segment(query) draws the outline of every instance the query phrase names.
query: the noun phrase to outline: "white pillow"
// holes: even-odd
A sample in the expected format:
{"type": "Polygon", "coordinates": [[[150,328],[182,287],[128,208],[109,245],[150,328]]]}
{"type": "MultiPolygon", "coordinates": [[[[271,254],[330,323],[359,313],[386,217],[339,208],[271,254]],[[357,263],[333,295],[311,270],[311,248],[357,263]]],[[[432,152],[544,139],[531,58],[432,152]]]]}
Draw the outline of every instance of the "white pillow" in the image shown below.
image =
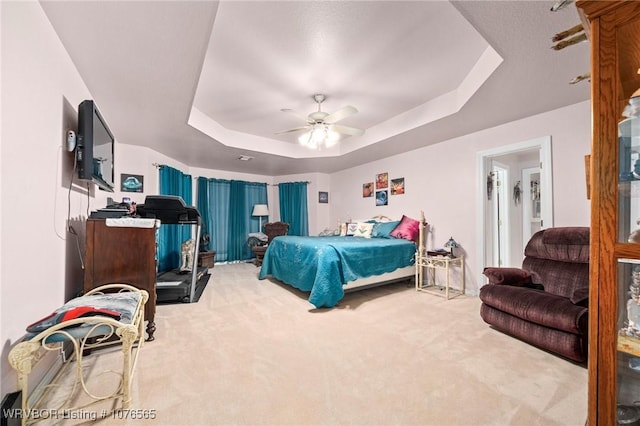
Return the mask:
{"type": "Polygon", "coordinates": [[[374,225],[373,223],[358,222],[354,233],[353,236],[356,237],[371,238],[371,236],[374,225]]]}
{"type": "Polygon", "coordinates": [[[346,226],[346,236],[354,236],[357,231],[358,225],[358,223],[354,222],[352,223],[347,223],[346,226]]]}

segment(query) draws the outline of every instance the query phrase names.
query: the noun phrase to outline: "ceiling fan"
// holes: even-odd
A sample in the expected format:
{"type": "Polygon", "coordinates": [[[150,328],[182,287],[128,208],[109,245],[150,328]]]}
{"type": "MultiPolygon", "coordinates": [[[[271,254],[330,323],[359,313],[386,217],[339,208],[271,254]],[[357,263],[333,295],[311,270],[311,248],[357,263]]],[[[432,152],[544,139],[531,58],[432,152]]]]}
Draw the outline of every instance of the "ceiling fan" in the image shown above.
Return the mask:
{"type": "MultiPolygon", "coordinates": [[[[364,130],[337,124],[337,122],[357,113],[358,111],[355,107],[351,106],[344,107],[330,114],[321,110],[321,104],[327,97],[322,94],[316,94],[312,97],[318,105],[318,110],[305,117],[300,116],[294,113],[298,117],[306,121],[306,125],[278,132],[275,134],[281,134],[302,131],[307,131],[298,138],[299,142],[304,145],[314,148],[318,148],[323,145],[329,147],[337,143],[340,138],[340,134],[354,136],[358,136],[364,134],[364,130]]],[[[283,112],[294,112],[288,109],[282,109],[283,112]]]]}

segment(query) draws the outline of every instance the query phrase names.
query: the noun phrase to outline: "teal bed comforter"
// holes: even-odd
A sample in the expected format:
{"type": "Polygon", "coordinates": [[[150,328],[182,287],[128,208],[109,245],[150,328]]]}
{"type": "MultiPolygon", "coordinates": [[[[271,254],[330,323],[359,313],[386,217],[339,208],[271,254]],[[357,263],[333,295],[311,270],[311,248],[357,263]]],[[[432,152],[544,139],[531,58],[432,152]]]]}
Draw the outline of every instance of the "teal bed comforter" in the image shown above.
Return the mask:
{"type": "Polygon", "coordinates": [[[265,252],[259,278],[264,279],[269,276],[303,291],[310,292],[309,301],[316,307],[334,307],[344,296],[343,284],[354,280],[385,273],[414,264],[415,243],[403,239],[344,237],[315,237],[281,236],[273,239],[265,252]]]}

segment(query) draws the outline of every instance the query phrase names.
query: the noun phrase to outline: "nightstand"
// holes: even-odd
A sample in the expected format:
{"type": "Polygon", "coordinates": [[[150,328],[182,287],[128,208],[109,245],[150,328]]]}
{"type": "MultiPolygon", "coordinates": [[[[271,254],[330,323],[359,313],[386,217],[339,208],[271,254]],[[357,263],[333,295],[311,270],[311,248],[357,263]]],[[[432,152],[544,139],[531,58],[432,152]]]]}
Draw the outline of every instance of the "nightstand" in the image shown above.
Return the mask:
{"type": "Polygon", "coordinates": [[[212,268],[214,267],[214,263],[216,251],[214,250],[210,251],[198,252],[198,266],[204,266],[202,267],[212,268]]]}
{"type": "Polygon", "coordinates": [[[416,275],[415,279],[416,287],[416,291],[421,291],[445,297],[447,300],[456,297],[465,293],[465,277],[464,256],[453,257],[440,255],[436,256],[429,255],[421,256],[416,254],[416,275]],[[459,286],[455,288],[451,287],[450,282],[450,275],[452,267],[456,267],[460,269],[460,279],[459,286]],[[444,275],[444,283],[437,284],[436,273],[440,269],[444,275]],[[425,280],[422,268],[426,268],[428,272],[425,280]]]}
{"type": "Polygon", "coordinates": [[[263,261],[264,255],[267,249],[267,248],[266,244],[265,246],[254,246],[253,245],[252,250],[256,256],[256,258],[255,262],[256,266],[261,266],[263,261]]]}

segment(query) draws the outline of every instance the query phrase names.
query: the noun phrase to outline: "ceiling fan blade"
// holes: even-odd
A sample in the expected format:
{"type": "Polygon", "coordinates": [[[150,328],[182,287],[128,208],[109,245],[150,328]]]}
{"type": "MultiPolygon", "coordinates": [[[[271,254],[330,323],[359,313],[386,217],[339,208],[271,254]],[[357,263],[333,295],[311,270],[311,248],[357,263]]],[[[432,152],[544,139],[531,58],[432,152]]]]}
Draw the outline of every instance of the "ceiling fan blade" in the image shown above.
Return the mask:
{"type": "Polygon", "coordinates": [[[346,106],[328,115],[324,118],[324,122],[330,124],[337,122],[341,120],[357,113],[359,111],[355,107],[351,106],[346,106]]]}
{"type": "Polygon", "coordinates": [[[314,123],[314,120],[309,117],[298,113],[292,110],[287,108],[284,108],[280,110],[282,111],[292,115],[300,120],[301,120],[310,124],[314,123]]]}
{"type": "Polygon", "coordinates": [[[301,126],[303,127],[298,127],[282,131],[276,132],[275,135],[282,134],[307,130],[309,129],[309,126],[301,126]]]}
{"type": "Polygon", "coordinates": [[[337,132],[343,134],[345,134],[353,136],[358,136],[362,135],[366,132],[362,129],[355,128],[341,125],[332,125],[332,129],[337,132]]]}

